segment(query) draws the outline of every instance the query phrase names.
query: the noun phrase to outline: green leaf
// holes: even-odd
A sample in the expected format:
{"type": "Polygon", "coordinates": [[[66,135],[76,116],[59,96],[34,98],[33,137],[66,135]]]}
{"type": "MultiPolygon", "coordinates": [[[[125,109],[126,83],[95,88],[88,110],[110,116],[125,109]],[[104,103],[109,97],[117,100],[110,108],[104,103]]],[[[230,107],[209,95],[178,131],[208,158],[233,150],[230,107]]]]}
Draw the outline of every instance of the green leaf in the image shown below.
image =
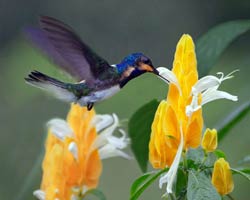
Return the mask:
{"type": "Polygon", "coordinates": [[[131,196],[138,190],[142,183],[146,181],[151,175],[157,173],[155,172],[149,172],[145,174],[136,179],[133,183],[130,190],[130,194],[131,196]]]}
{"type": "Polygon", "coordinates": [[[161,174],[167,172],[168,170],[168,168],[167,168],[155,173],[153,172],[147,173],[136,179],[133,183],[130,190],[130,200],[137,200],[138,198],[148,186],[152,184],[161,174]]]}
{"type": "MultiPolygon", "coordinates": [[[[101,191],[97,189],[92,189],[88,191],[87,191],[85,195],[85,196],[90,195],[92,195],[96,197],[100,200],[106,200],[106,198],[102,191],[101,191]]],[[[85,199],[84,197],[83,199],[85,199]]]]}
{"type": "Polygon", "coordinates": [[[201,163],[204,157],[204,152],[202,148],[200,147],[195,149],[190,148],[187,153],[187,158],[188,160],[192,160],[196,163],[194,164],[201,163]]]}
{"type": "Polygon", "coordinates": [[[185,194],[186,196],[187,178],[187,173],[180,169],[178,169],[177,177],[176,182],[176,188],[175,192],[177,197],[179,197],[176,199],[184,199],[185,194]]]}
{"type": "Polygon", "coordinates": [[[236,20],[220,24],[211,29],[196,41],[196,50],[199,69],[199,74],[201,77],[207,75],[213,66],[225,49],[229,46],[232,41],[236,39],[236,38],[250,29],[250,20],[236,20]]]}
{"type": "Polygon", "coordinates": [[[151,125],[153,121],[155,112],[158,106],[159,102],[157,100],[153,100],[151,101],[140,108],[134,113],[130,119],[128,126],[128,129],[129,135],[131,139],[131,147],[133,152],[140,167],[143,172],[146,172],[147,168],[148,158],[148,152],[149,154],[148,146],[150,138],[151,130],[151,125]]]}
{"type": "Polygon", "coordinates": [[[245,169],[241,169],[240,171],[246,174],[249,174],[250,176],[250,168],[243,168],[245,169]]]}
{"type": "Polygon", "coordinates": [[[250,110],[250,101],[241,105],[228,115],[224,120],[224,121],[220,123],[221,124],[215,126],[218,132],[218,141],[220,141],[228,134],[230,130],[246,116],[250,110]]]}
{"type": "Polygon", "coordinates": [[[218,159],[221,158],[222,158],[226,159],[226,155],[225,154],[222,150],[216,149],[214,152],[214,153],[218,159]]]}
{"type": "Polygon", "coordinates": [[[250,169],[249,168],[243,169],[237,169],[231,168],[231,171],[236,174],[238,174],[244,177],[249,181],[250,181],[250,169]]]}
{"type": "Polygon", "coordinates": [[[188,200],[206,200],[210,199],[217,200],[221,200],[221,198],[219,194],[218,194],[216,190],[211,183],[211,181],[204,173],[200,172],[190,171],[189,174],[188,178],[187,197],[188,200]]]}

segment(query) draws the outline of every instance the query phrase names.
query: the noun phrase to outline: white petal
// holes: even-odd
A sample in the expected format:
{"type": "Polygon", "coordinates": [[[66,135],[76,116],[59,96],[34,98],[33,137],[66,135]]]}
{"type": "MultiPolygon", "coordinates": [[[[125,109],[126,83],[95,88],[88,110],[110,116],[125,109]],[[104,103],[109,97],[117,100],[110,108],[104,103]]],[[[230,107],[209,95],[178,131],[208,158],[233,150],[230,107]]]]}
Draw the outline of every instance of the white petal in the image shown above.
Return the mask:
{"type": "Polygon", "coordinates": [[[129,143],[130,143],[130,139],[128,138],[126,138],[126,134],[124,130],[120,129],[119,128],[120,133],[121,131],[122,137],[119,138],[115,136],[111,136],[107,138],[108,143],[109,143],[118,149],[122,149],[126,148],[129,143]]]}
{"type": "Polygon", "coordinates": [[[181,92],[180,85],[177,78],[176,77],[174,73],[170,70],[164,67],[158,67],[157,70],[159,73],[159,77],[167,83],[169,84],[170,83],[174,84],[178,89],[181,94],[181,92]]]}
{"type": "Polygon", "coordinates": [[[222,82],[225,80],[233,78],[232,74],[239,70],[236,70],[232,72],[225,76],[222,72],[221,72],[216,73],[222,77],[218,78],[212,75],[206,76],[197,81],[197,82],[192,88],[192,100],[191,104],[186,106],[186,114],[189,118],[192,114],[192,113],[196,111],[201,108],[201,106],[209,102],[217,99],[221,99],[223,98],[228,99],[233,101],[237,101],[238,100],[237,96],[234,96],[226,92],[220,91],[217,90],[222,82]],[[201,105],[199,105],[198,100],[198,95],[201,94],[202,96],[202,100],[201,105]]]}
{"type": "Polygon", "coordinates": [[[210,75],[203,77],[197,81],[197,82],[192,88],[192,94],[194,95],[198,95],[198,94],[203,92],[207,90],[208,89],[213,88],[218,89],[218,88],[222,82],[228,79],[234,78],[233,77],[233,75],[231,75],[239,70],[234,70],[234,71],[225,76],[224,77],[224,73],[220,72],[216,73],[219,75],[221,75],[221,77],[219,78],[215,76],[210,75]]]}
{"type": "Polygon", "coordinates": [[[165,183],[167,183],[167,187],[166,189],[167,193],[172,193],[172,190],[173,184],[175,180],[178,168],[181,158],[183,147],[184,142],[182,130],[182,127],[180,127],[180,133],[181,135],[180,142],[176,155],[172,164],[168,172],[160,178],[159,183],[159,187],[162,188],[162,185],[165,183]]]}
{"type": "Polygon", "coordinates": [[[118,127],[119,121],[117,115],[114,114],[112,115],[113,119],[113,124],[108,127],[105,128],[97,137],[93,145],[93,148],[96,149],[96,148],[98,149],[104,145],[107,144],[107,138],[111,136],[116,128],[118,127]]]}
{"type": "Polygon", "coordinates": [[[209,75],[207,76],[206,76],[198,80],[196,84],[192,87],[192,94],[196,96],[200,93],[208,89],[208,88],[215,87],[219,86],[221,82],[220,83],[220,79],[214,76],[210,75],[209,75]]]}
{"type": "Polygon", "coordinates": [[[45,192],[41,190],[35,190],[33,193],[33,194],[37,199],[41,200],[45,200],[45,192]]]}
{"type": "Polygon", "coordinates": [[[99,149],[99,154],[101,159],[105,159],[113,157],[117,157],[118,156],[122,157],[126,159],[132,159],[132,157],[131,157],[127,154],[120,150],[116,148],[112,145],[110,144],[106,144],[106,145],[99,149]]]}
{"type": "Polygon", "coordinates": [[[194,95],[192,98],[192,101],[190,105],[186,106],[186,114],[189,118],[192,114],[192,113],[200,109],[201,107],[202,106],[198,104],[198,96],[194,95]]]}
{"type": "MultiPolygon", "coordinates": [[[[111,121],[109,117],[107,118],[106,122],[108,122],[104,127],[105,127],[97,137],[93,145],[92,146],[92,150],[97,149],[98,149],[101,159],[104,159],[116,156],[120,156],[125,158],[130,159],[130,156],[120,150],[120,149],[124,149],[128,144],[130,140],[126,137],[126,132],[122,130],[118,130],[120,131],[122,135],[121,137],[117,137],[112,135],[115,130],[118,126],[119,125],[119,121],[118,117],[114,114],[112,116],[112,124],[111,124],[107,121],[111,121]]],[[[97,121],[101,121],[99,116],[99,120],[97,117],[97,121]]]]}
{"type": "Polygon", "coordinates": [[[237,101],[238,99],[238,97],[230,94],[226,92],[217,90],[213,88],[212,88],[208,90],[202,94],[202,105],[203,105],[209,102],[219,99],[226,99],[234,101],[237,101]]]}
{"type": "Polygon", "coordinates": [[[74,137],[73,131],[72,130],[66,121],[62,119],[55,118],[55,119],[50,120],[47,124],[48,128],[52,130],[50,131],[59,139],[63,141],[65,138],[66,137],[74,137]]]}
{"type": "Polygon", "coordinates": [[[75,159],[78,160],[78,148],[76,143],[75,142],[71,142],[68,146],[68,150],[72,153],[75,159]]]}
{"type": "Polygon", "coordinates": [[[114,121],[112,116],[107,114],[105,115],[95,115],[92,122],[95,127],[97,132],[99,132],[112,124],[113,122],[114,121]]]}

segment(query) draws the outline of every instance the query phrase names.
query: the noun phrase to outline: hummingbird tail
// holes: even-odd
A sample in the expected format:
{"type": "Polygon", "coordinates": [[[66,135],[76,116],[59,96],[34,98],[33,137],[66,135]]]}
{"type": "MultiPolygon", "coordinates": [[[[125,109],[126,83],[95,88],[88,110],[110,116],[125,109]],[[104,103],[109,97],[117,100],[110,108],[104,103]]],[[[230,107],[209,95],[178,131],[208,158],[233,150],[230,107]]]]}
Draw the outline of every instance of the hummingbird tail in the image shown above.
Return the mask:
{"type": "Polygon", "coordinates": [[[40,72],[36,71],[32,71],[28,76],[29,77],[25,78],[26,82],[31,85],[45,90],[49,92],[57,98],[67,102],[74,102],[76,101],[76,97],[73,93],[68,90],[67,84],[54,78],[48,76],[40,72]]]}

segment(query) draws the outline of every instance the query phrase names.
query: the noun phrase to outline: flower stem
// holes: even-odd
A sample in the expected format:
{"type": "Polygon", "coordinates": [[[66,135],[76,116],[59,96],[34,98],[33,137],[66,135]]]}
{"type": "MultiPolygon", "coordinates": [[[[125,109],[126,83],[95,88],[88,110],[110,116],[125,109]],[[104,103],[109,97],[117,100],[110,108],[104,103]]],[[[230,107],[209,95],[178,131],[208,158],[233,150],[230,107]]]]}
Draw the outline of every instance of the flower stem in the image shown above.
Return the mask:
{"type": "Polygon", "coordinates": [[[182,158],[183,156],[183,163],[184,171],[188,171],[188,165],[186,155],[186,151],[183,151],[182,158]]]}
{"type": "Polygon", "coordinates": [[[231,200],[236,200],[229,194],[227,194],[227,197],[231,200]]]}
{"type": "Polygon", "coordinates": [[[208,157],[208,155],[206,151],[204,149],[204,157],[199,167],[198,171],[199,173],[202,169],[202,167],[205,163],[208,157]]]}
{"type": "Polygon", "coordinates": [[[170,200],[176,200],[175,196],[173,194],[169,194],[170,200]]]}

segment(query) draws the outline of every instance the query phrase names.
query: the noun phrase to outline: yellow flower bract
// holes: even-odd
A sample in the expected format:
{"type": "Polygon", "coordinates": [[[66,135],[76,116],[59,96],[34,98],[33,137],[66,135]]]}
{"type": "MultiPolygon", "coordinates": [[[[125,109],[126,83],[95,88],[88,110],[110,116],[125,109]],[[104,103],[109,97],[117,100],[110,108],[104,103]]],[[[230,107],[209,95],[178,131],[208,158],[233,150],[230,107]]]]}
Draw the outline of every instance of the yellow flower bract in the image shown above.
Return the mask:
{"type": "Polygon", "coordinates": [[[224,158],[220,158],[215,162],[212,177],[212,183],[215,187],[219,194],[224,195],[225,195],[233,191],[234,185],[232,177],[232,175],[229,164],[224,158]]]}
{"type": "Polygon", "coordinates": [[[203,149],[207,152],[213,152],[217,147],[217,130],[215,129],[206,129],[206,130],[203,137],[201,145],[203,149]]]}
{"type": "MultiPolygon", "coordinates": [[[[180,133],[181,127],[184,138],[184,150],[190,147],[194,148],[198,147],[200,143],[203,124],[202,109],[195,111],[189,118],[186,114],[186,106],[190,104],[192,99],[191,94],[192,87],[198,80],[197,64],[194,44],[192,39],[188,34],[184,34],[178,43],[176,49],[172,72],[175,74],[180,86],[180,92],[174,83],[169,85],[169,91],[167,97],[167,101],[163,100],[160,104],[156,112],[152,127],[151,137],[149,145],[149,160],[154,168],[163,168],[172,164],[180,142],[180,133]]],[[[201,97],[199,95],[199,101],[201,101],[201,97]]]]}
{"type": "Polygon", "coordinates": [[[45,147],[46,148],[45,157],[43,163],[43,175],[41,189],[45,192],[46,200],[63,199],[70,199],[72,194],[77,194],[83,187],[87,187],[89,189],[94,188],[97,186],[102,169],[102,164],[99,155],[98,150],[91,147],[97,135],[95,127],[91,125],[92,120],[95,114],[93,110],[87,112],[87,109],[76,104],[72,104],[71,109],[66,120],[74,133],[74,137],[70,138],[66,137],[63,141],[59,140],[56,136],[49,131],[45,147]],[[78,159],[74,158],[73,154],[67,148],[72,141],[77,145],[78,159]]]}

